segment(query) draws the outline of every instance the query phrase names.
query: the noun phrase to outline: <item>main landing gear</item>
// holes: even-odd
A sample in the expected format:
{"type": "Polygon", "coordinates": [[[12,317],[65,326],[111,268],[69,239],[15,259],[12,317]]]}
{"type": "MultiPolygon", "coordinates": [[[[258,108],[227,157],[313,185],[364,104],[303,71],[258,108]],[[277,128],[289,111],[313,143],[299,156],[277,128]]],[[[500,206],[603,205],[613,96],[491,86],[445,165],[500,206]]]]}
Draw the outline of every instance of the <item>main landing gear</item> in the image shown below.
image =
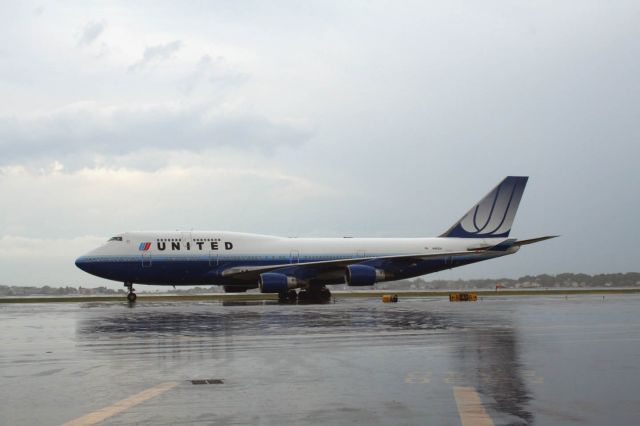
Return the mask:
{"type": "Polygon", "coordinates": [[[285,292],[278,293],[278,301],[281,303],[294,303],[296,302],[298,298],[298,294],[295,289],[292,289],[285,292]]]}
{"type": "Polygon", "coordinates": [[[324,287],[311,287],[306,290],[302,290],[298,292],[294,290],[290,290],[286,292],[279,293],[278,301],[282,303],[292,303],[317,304],[328,303],[331,299],[331,293],[329,289],[323,286],[324,287]]]}
{"type": "Polygon", "coordinates": [[[129,292],[127,295],[127,298],[130,303],[134,303],[136,301],[137,297],[137,296],[134,291],[135,291],[133,287],[133,283],[129,282],[125,282],[124,285],[124,286],[128,288],[129,292]]]}

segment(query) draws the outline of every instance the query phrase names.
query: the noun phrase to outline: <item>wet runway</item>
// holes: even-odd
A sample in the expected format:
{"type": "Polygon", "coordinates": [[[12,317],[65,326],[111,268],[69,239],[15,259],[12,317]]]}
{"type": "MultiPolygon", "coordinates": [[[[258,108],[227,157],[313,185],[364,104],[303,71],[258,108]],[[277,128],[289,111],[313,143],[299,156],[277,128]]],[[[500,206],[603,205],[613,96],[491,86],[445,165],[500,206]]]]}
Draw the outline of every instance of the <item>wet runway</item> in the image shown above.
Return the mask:
{"type": "Polygon", "coordinates": [[[396,304],[383,304],[377,299],[344,299],[328,305],[299,306],[262,302],[241,303],[199,302],[116,303],[0,305],[0,375],[0,425],[77,424],[147,424],[154,425],[197,424],[243,425],[326,424],[384,425],[399,424],[456,425],[568,425],[637,424],[640,413],[640,329],[639,296],[588,296],[505,297],[470,303],[451,303],[443,298],[402,299],[396,304]]]}

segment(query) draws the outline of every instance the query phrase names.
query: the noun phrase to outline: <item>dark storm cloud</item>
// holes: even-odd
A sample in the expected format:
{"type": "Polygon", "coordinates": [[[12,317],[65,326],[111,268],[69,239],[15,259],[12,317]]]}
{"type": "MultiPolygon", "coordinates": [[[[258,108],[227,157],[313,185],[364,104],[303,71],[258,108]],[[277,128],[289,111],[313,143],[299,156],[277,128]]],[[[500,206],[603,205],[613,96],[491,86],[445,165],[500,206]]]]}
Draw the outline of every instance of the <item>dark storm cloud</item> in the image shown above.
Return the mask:
{"type": "Polygon", "coordinates": [[[149,46],[145,47],[142,59],[130,66],[128,71],[136,71],[144,67],[149,64],[165,60],[169,58],[182,47],[183,43],[179,40],[174,40],[174,41],[164,44],[149,46]]]}
{"type": "Polygon", "coordinates": [[[203,107],[182,108],[158,107],[136,109],[114,108],[99,108],[92,104],[84,104],[57,111],[48,115],[22,119],[6,116],[0,118],[0,148],[3,153],[0,164],[8,164],[25,161],[58,158],[67,155],[96,154],[107,155],[122,155],[143,149],[201,151],[222,146],[243,150],[253,149],[268,152],[281,145],[294,145],[302,143],[309,139],[311,132],[306,126],[282,122],[276,122],[260,116],[220,114],[203,107]]]}
{"type": "Polygon", "coordinates": [[[93,43],[104,31],[106,27],[106,22],[102,21],[97,22],[93,21],[86,24],[81,33],[79,37],[78,44],[81,45],[89,45],[93,43]]]}

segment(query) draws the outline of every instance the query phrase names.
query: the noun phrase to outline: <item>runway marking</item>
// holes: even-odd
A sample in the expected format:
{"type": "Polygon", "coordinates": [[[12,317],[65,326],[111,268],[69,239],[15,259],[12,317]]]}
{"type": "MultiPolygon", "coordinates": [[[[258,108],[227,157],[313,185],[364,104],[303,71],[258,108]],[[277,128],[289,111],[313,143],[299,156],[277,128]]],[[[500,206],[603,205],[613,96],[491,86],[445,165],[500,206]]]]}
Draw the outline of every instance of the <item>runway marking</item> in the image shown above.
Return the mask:
{"type": "Polygon", "coordinates": [[[408,372],[405,377],[405,384],[429,384],[430,382],[431,372],[408,372]]]}
{"type": "Polygon", "coordinates": [[[465,377],[463,373],[450,371],[446,372],[446,376],[443,380],[444,383],[449,384],[461,384],[465,382],[465,377]]]}
{"type": "Polygon", "coordinates": [[[521,373],[523,379],[529,383],[534,384],[544,384],[544,378],[540,376],[537,376],[535,370],[523,370],[521,373]]]}
{"type": "Polygon", "coordinates": [[[76,419],[63,424],[62,426],[84,426],[93,425],[103,421],[108,418],[159,395],[171,389],[178,384],[170,381],[169,383],[164,383],[141,392],[130,397],[117,402],[112,405],[101,409],[76,419]]]}
{"type": "Polygon", "coordinates": [[[461,421],[462,426],[494,426],[494,424],[484,408],[477,392],[474,387],[462,387],[454,386],[453,390],[461,421]]]}

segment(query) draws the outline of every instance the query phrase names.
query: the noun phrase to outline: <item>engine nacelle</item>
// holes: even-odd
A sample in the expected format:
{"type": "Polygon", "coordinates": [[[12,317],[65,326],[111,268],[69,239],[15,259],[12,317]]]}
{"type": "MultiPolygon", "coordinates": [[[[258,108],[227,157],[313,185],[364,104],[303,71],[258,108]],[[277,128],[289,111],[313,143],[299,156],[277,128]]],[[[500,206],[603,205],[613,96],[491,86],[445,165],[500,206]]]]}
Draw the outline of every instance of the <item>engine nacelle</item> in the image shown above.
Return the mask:
{"type": "Polygon", "coordinates": [[[291,289],[295,289],[301,285],[296,278],[284,274],[267,272],[260,274],[259,285],[260,291],[263,293],[280,293],[285,292],[291,289]]]}
{"type": "Polygon", "coordinates": [[[346,281],[349,286],[369,286],[386,279],[386,274],[384,270],[377,269],[373,267],[365,265],[360,265],[356,264],[347,266],[346,273],[346,281]]]}

